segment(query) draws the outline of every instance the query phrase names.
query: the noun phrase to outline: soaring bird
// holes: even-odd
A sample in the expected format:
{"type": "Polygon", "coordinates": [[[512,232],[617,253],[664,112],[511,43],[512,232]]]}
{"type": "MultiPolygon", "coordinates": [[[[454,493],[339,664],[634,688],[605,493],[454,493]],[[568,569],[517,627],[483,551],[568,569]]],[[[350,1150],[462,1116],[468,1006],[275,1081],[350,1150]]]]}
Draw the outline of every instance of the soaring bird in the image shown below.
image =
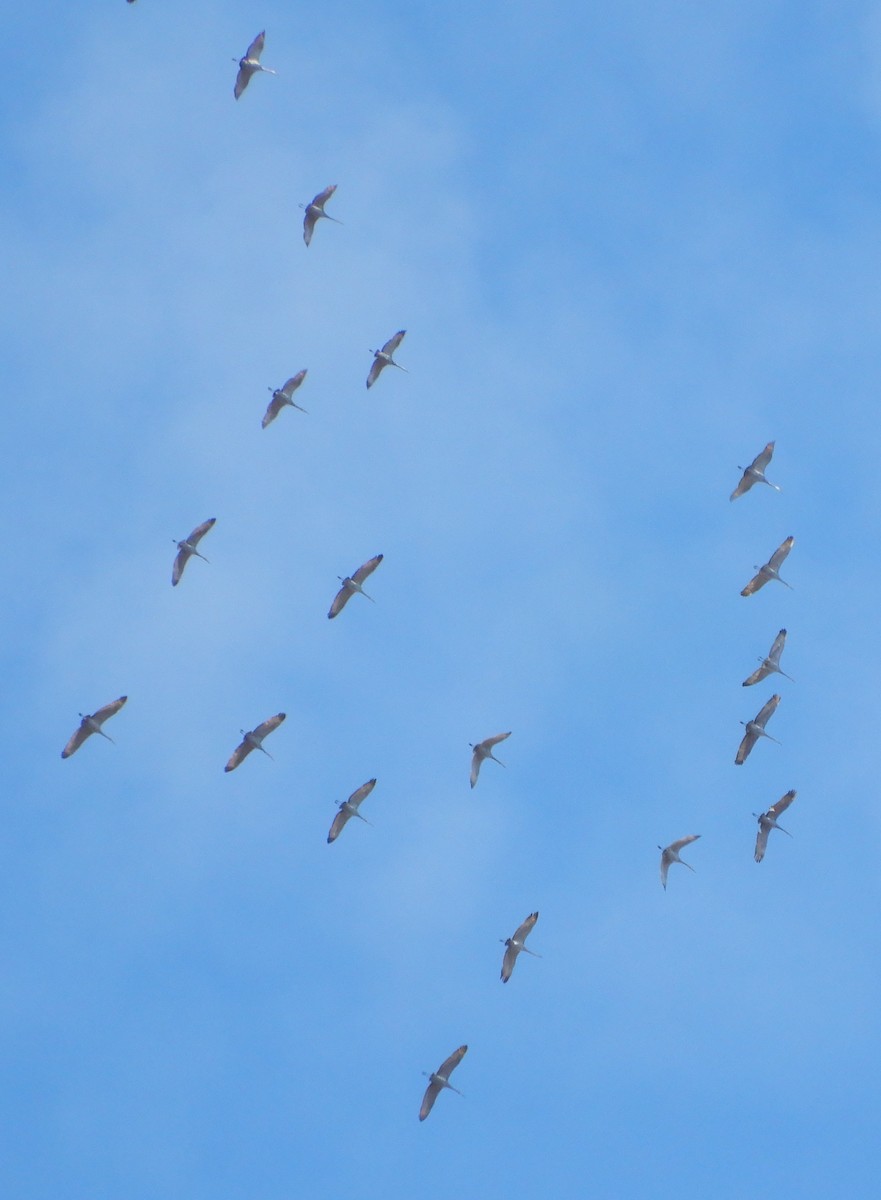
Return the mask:
{"type": "Polygon", "coordinates": [[[332,843],[339,835],[344,827],[351,817],[356,817],[369,824],[359,811],[360,804],[372,791],[377,783],[374,777],[365,783],[349,796],[347,800],[338,804],[338,811],[332,823],[327,839],[328,843],[332,843]]]}
{"type": "Polygon", "coordinates": [[[764,856],[770,831],[776,828],[790,836],[793,836],[777,824],[777,819],[789,806],[795,798],[797,794],[795,790],[790,790],[785,794],[763,814],[752,814],[758,818],[759,830],[757,835],[754,858],[757,863],[761,862],[764,856]]]}
{"type": "Polygon", "coordinates": [[[747,492],[757,482],[765,483],[776,490],[781,491],[779,486],[770,482],[765,476],[764,472],[772,458],[775,442],[771,440],[754,459],[750,465],[745,468],[739,467],[743,472],[742,478],[730,497],[731,502],[747,492]]]}
{"type": "Polygon", "coordinates": [[[329,219],[337,223],[342,223],[336,218],[331,216],[325,212],[324,206],[337,190],[337,184],[332,184],[316,195],[308,205],[300,207],[305,207],[304,226],[304,240],[307,247],[310,245],[316,223],[321,218],[329,219]]]}
{"type": "Polygon", "coordinates": [[[748,722],[741,722],[745,727],[745,732],[739,746],[735,760],[735,765],[742,765],[750,753],[757,740],[761,737],[766,737],[780,744],[777,740],[767,733],[764,727],[767,721],[774,713],[782,697],[775,693],[760,710],[754,719],[748,722]]]}
{"type": "Polygon", "coordinates": [[[80,725],[71,737],[61,753],[61,758],[66,759],[76,752],[86,739],[94,733],[100,734],[108,740],[113,741],[102,729],[103,723],[118,712],[127,701],[127,696],[123,696],[99,709],[94,713],[89,715],[80,713],[81,721],[80,725]]]}
{"type": "Polygon", "coordinates": [[[391,365],[405,371],[407,370],[394,360],[393,355],[395,351],[401,343],[406,333],[405,329],[396,333],[383,345],[381,349],[372,351],[374,358],[366,383],[368,389],[374,384],[385,367],[391,365]]]}
{"type": "Polygon", "coordinates": [[[248,85],[252,76],[256,73],[261,72],[277,74],[275,70],[264,66],[259,62],[265,43],[265,31],[261,31],[254,39],[249,46],[244,56],[238,60],[239,69],[237,75],[234,91],[235,99],[238,100],[248,85]]]}
{"type": "Polygon", "coordinates": [[[779,673],[792,682],[792,678],[783,672],[779,664],[781,655],[786,641],[787,632],[784,627],[776,636],[767,656],[759,659],[761,665],[743,682],[742,687],[750,686],[763,680],[772,673],[779,673]]]}
{"type": "Polygon", "coordinates": [[[468,1049],[467,1045],[462,1045],[449,1056],[439,1067],[436,1072],[429,1073],[423,1072],[430,1079],[424,1095],[419,1114],[419,1120],[424,1121],[429,1114],[437,1097],[443,1089],[448,1088],[462,1095],[458,1090],[449,1083],[449,1076],[455,1068],[461,1061],[468,1049]]]}
{"type": "Polygon", "coordinates": [[[508,731],[485,739],[477,744],[469,744],[473,751],[471,767],[470,781],[471,789],[475,787],[483,761],[488,758],[504,766],[503,762],[495,757],[492,751],[495,746],[509,737],[512,731],[508,731]]]}
{"type": "Polygon", "coordinates": [[[538,919],[539,914],[537,911],[530,914],[517,929],[512,937],[502,940],[506,947],[501,972],[501,982],[507,982],[511,976],[518,956],[522,950],[536,957],[542,957],[525,947],[525,939],[534,927],[538,919]]]}
{"type": "Polygon", "coordinates": [[[658,846],[662,851],[660,863],[660,876],[662,885],[666,891],[669,866],[673,863],[680,863],[694,872],[694,868],[679,858],[679,851],[687,845],[698,839],[702,835],[689,835],[671,843],[665,848],[658,846]]]}
{"type": "Polygon", "coordinates": [[[232,772],[255,748],[263,751],[268,757],[272,758],[262,745],[263,739],[277,728],[286,719],[286,713],[280,712],[261,723],[253,730],[249,732],[241,730],[243,740],[236,748],[225,767],[225,772],[232,772]]]}
{"type": "Polygon", "coordinates": [[[288,379],[281,388],[274,389],[268,388],[272,393],[271,399],[261,423],[264,429],[277,417],[283,407],[291,406],[306,414],[306,410],[293,401],[293,394],[302,384],[307,374],[307,370],[303,369],[294,376],[288,379]]]}
{"type": "Polygon", "coordinates": [[[763,587],[770,580],[777,580],[792,590],[790,585],[780,577],[778,572],[780,567],[790,552],[794,543],[794,536],[789,536],[781,544],[764,565],[754,567],[757,573],[740,592],[741,596],[750,596],[763,587]]]}
{"type": "Polygon", "coordinates": [[[207,562],[209,561],[198,551],[197,546],[204,535],[211,530],[216,522],[216,518],[210,518],[195,528],[186,539],[176,542],[178,550],[173,566],[172,579],[172,586],[177,586],[181,578],[186,565],[193,554],[207,562]]]}
{"type": "Polygon", "coordinates": [[[357,592],[373,602],[373,598],[363,591],[362,584],[375,570],[384,558],[383,553],[373,557],[359,567],[351,576],[343,577],[338,577],[342,584],[331,605],[328,615],[329,620],[335,618],[343,609],[351,596],[357,592]]]}

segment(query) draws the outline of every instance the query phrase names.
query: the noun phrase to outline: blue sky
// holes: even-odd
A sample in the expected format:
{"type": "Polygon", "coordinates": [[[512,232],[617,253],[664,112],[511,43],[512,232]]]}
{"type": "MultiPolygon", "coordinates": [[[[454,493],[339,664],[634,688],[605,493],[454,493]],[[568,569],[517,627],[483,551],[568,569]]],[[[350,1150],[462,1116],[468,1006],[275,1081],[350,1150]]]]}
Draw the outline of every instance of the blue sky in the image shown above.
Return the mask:
{"type": "Polygon", "coordinates": [[[87,1],[19,10],[0,129],[6,173],[0,211],[10,273],[1,333],[6,372],[5,565],[1,573],[6,761],[1,1016],[4,1060],[2,1192],[26,1200],[448,1197],[813,1197],[874,1195],[879,1097],[878,541],[881,361],[881,9],[872,4],[574,3],[325,4],[320,10],[204,0],[87,1]],[[739,686],[782,625],[789,630],[774,736],[734,768],[741,727],[776,688],[739,686]],[[471,1049],[427,1122],[417,1122],[423,1076],[463,1041],[471,1049]],[[58,757],[78,718],[125,692],[128,706],[68,762],[58,757]],[[382,551],[370,594],[327,622],[338,577],[382,551]],[[289,715],[267,749],[223,775],[240,732],[281,709],[289,715]],[[780,586],[743,600],[739,588],[789,533],[797,538],[780,586]],[[536,908],[535,951],[502,987],[500,942],[536,908]],[[774,482],[730,505],[738,468],[774,438],[774,482]],[[799,796],[757,867],[753,816],[792,787],[799,796]],[[235,103],[233,61],[263,27],[269,67],[235,103]],[[306,367],[301,404],[261,431],[268,389],[306,367]],[[218,523],[174,591],[172,542],[212,515],[218,523]],[[335,804],[373,775],[378,786],[336,844],[325,843],[335,804]],[[370,350],[403,327],[402,365],[365,392],[370,350]],[[508,728],[503,769],[487,763],[472,793],[469,743],[508,728]],[[298,206],[333,181],[337,193],[307,252],[298,206]],[[699,832],[688,852],[661,891],[656,845],[699,832]]]}

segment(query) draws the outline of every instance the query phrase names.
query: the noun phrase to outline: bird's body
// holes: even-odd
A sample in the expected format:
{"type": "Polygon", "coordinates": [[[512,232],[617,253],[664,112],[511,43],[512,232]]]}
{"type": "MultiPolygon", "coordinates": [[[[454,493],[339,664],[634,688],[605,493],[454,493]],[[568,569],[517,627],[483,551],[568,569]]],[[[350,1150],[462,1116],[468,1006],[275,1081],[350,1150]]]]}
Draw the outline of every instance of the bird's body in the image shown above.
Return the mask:
{"type": "Polygon", "coordinates": [[[750,753],[753,747],[760,737],[766,737],[773,741],[777,741],[764,728],[767,721],[776,710],[781,698],[778,694],[774,694],[762,708],[753,720],[743,723],[745,727],[745,732],[739,746],[735,760],[735,765],[742,765],[750,753]]]}
{"type": "Polygon", "coordinates": [[[508,731],[485,739],[477,744],[470,744],[473,751],[470,778],[470,785],[473,790],[477,782],[481,766],[484,760],[489,758],[503,766],[506,766],[502,761],[496,758],[492,751],[495,746],[509,737],[512,731],[508,731]]]}
{"type": "Polygon", "coordinates": [[[424,1121],[429,1114],[439,1093],[445,1088],[461,1093],[449,1083],[449,1076],[455,1068],[461,1061],[468,1049],[468,1045],[462,1045],[449,1056],[439,1067],[436,1072],[428,1073],[423,1072],[430,1080],[425,1092],[419,1114],[419,1120],[424,1121]]]}
{"type": "Polygon", "coordinates": [[[197,547],[200,541],[213,527],[216,522],[216,518],[211,518],[196,527],[187,538],[176,543],[178,550],[173,566],[172,579],[172,586],[176,586],[180,581],[185,567],[191,556],[197,556],[207,562],[208,560],[198,551],[197,547]]]}
{"type": "Polygon", "coordinates": [[[401,343],[406,333],[405,329],[396,333],[383,345],[381,349],[372,351],[374,358],[366,383],[368,389],[375,383],[384,368],[391,365],[405,371],[407,371],[396,362],[393,357],[395,351],[401,343]]]}
{"type": "Polygon", "coordinates": [[[253,75],[260,72],[277,74],[276,70],[264,66],[259,62],[265,43],[265,30],[256,36],[249,46],[244,56],[238,60],[239,68],[235,84],[234,93],[235,99],[238,100],[248,85],[253,75]]]}
{"type": "Polygon", "coordinates": [[[305,208],[304,223],[304,241],[307,247],[310,245],[316,223],[320,218],[328,219],[338,223],[343,223],[325,212],[324,206],[337,190],[337,185],[333,184],[327,187],[317,195],[313,199],[305,208]]]}
{"type": "Polygon", "coordinates": [[[332,823],[327,839],[328,843],[332,843],[339,835],[351,817],[356,817],[369,824],[359,811],[360,803],[372,792],[377,780],[373,778],[361,786],[344,801],[338,804],[338,811],[332,823]]]}
{"type": "Polygon", "coordinates": [[[538,919],[539,914],[537,911],[530,914],[517,929],[512,937],[505,939],[503,943],[506,947],[500,977],[503,982],[507,982],[510,978],[519,954],[523,951],[540,958],[535,952],[528,949],[525,945],[525,939],[534,927],[538,919]]]}
{"type": "Polygon", "coordinates": [[[116,700],[100,708],[94,714],[80,714],[81,720],[79,727],[73,734],[60,754],[64,760],[74,754],[88,737],[95,733],[100,734],[108,740],[113,741],[102,729],[103,723],[118,712],[127,701],[127,696],[121,696],[116,700]]]}
{"type": "Polygon", "coordinates": [[[249,732],[242,730],[243,740],[236,748],[225,767],[225,772],[230,772],[237,768],[241,763],[253,750],[257,749],[271,757],[262,745],[263,739],[277,728],[286,719],[286,713],[280,712],[261,723],[253,730],[249,732]]]}
{"type": "Polygon", "coordinates": [[[673,863],[680,863],[694,872],[694,868],[680,858],[679,853],[682,848],[698,839],[702,835],[689,835],[671,843],[665,848],[657,847],[662,850],[660,865],[660,876],[663,888],[666,890],[669,866],[673,863]]]}
{"type": "Polygon", "coordinates": [[[370,559],[359,567],[351,576],[339,577],[342,584],[334,599],[328,612],[328,618],[333,619],[341,612],[352,595],[357,592],[365,596],[369,601],[373,599],[363,591],[363,583],[375,570],[383,559],[384,555],[380,554],[370,559]]]}
{"type": "Polygon", "coordinates": [[[742,687],[751,686],[763,680],[774,672],[779,673],[792,682],[792,678],[783,672],[779,664],[781,655],[786,641],[787,632],[785,628],[779,631],[767,656],[759,660],[761,665],[743,682],[742,687]]]}
{"type": "Polygon", "coordinates": [[[795,790],[790,790],[783,796],[763,814],[754,814],[758,820],[759,829],[757,834],[754,857],[757,863],[761,862],[765,854],[768,838],[771,830],[776,828],[788,836],[792,836],[777,823],[778,818],[789,806],[795,798],[797,794],[795,790]]]}
{"type": "Polygon", "coordinates": [[[307,374],[307,370],[303,369],[287,380],[281,388],[275,389],[270,388],[272,396],[261,423],[263,429],[273,422],[284,406],[291,406],[306,414],[306,410],[294,402],[293,397],[294,392],[301,386],[307,374]]]}
{"type": "Polygon", "coordinates": [[[754,459],[748,467],[740,468],[744,474],[730,497],[731,502],[751,489],[754,484],[759,482],[764,483],[776,490],[781,491],[779,486],[770,482],[765,476],[764,472],[771,460],[775,444],[772,440],[764,448],[754,459]]]}
{"type": "Polygon", "coordinates": [[[777,580],[791,590],[791,586],[779,576],[779,568],[790,552],[794,543],[794,536],[789,536],[781,544],[764,565],[755,567],[756,574],[741,591],[741,596],[750,596],[762,588],[769,580],[777,580]]]}

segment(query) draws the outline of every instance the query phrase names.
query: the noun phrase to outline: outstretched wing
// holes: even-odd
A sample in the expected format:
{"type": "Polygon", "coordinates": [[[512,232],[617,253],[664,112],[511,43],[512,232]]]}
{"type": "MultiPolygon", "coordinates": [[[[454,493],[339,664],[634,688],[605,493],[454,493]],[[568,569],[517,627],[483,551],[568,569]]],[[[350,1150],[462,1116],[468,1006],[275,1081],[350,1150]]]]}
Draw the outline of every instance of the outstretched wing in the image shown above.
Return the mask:
{"type": "Polygon", "coordinates": [[[225,772],[230,772],[237,768],[251,752],[254,748],[252,744],[244,738],[243,740],[235,749],[224,769],[225,772]]]}
{"type": "Polygon", "coordinates": [[[276,729],[286,718],[285,712],[280,712],[275,715],[267,719],[256,727],[253,731],[253,735],[257,738],[261,740],[276,729]]]}
{"type": "Polygon", "coordinates": [[[406,330],[401,330],[396,333],[389,339],[385,343],[382,348],[382,353],[391,356],[401,343],[406,333],[406,330]]]}
{"type": "Polygon", "coordinates": [[[508,982],[512,974],[520,949],[521,948],[512,944],[512,939],[509,939],[503,961],[500,978],[502,982],[508,982]]]}
{"type": "Polygon", "coordinates": [[[753,685],[765,679],[771,672],[763,663],[741,684],[745,687],[753,685]]]}
{"type": "Polygon", "coordinates": [[[383,559],[384,555],[380,554],[373,557],[363,564],[355,571],[351,577],[358,585],[362,584],[376,569],[383,559]]]}
{"type": "Polygon", "coordinates": [[[485,739],[480,743],[480,748],[484,753],[488,753],[498,744],[506,739],[511,735],[511,730],[485,739]]]}
{"type": "Polygon", "coordinates": [[[760,570],[747,584],[741,591],[741,596],[750,596],[762,588],[768,581],[768,576],[760,570]]]}
{"type": "Polygon", "coordinates": [[[293,394],[302,384],[307,374],[307,369],[303,369],[287,380],[280,390],[286,397],[291,398],[293,394]]]}
{"type": "Polygon", "coordinates": [[[514,934],[514,939],[522,944],[535,925],[538,919],[539,914],[537,911],[530,914],[517,929],[514,934]]]}
{"type": "Polygon", "coordinates": [[[265,429],[278,415],[285,403],[285,399],[282,390],[274,392],[266,411],[262,419],[261,426],[265,429]]]}
{"type": "Polygon", "coordinates": [[[756,456],[751,465],[752,468],[763,473],[771,461],[773,454],[775,443],[776,442],[772,441],[767,443],[763,450],[756,456]]]}
{"type": "Polygon", "coordinates": [[[328,618],[333,619],[340,613],[353,593],[352,589],[344,582],[342,586],[337,593],[328,612],[328,618]]]}
{"type": "Polygon", "coordinates": [[[265,31],[262,31],[256,36],[247,49],[245,57],[249,60],[255,61],[259,61],[261,55],[265,44],[265,31]]]}
{"type": "Polygon", "coordinates": [[[745,470],[741,479],[730,496],[730,501],[733,501],[748,491],[757,480],[745,470]]]}
{"type": "Polygon", "coordinates": [[[349,796],[347,803],[357,809],[360,804],[372,791],[376,784],[376,779],[374,778],[365,783],[349,796]]]}
{"type": "Polygon", "coordinates": [[[382,371],[388,363],[383,359],[375,355],[374,360],[367,378],[366,386],[369,388],[375,383],[382,371]]]}
{"type": "Polygon", "coordinates": [[[251,66],[242,60],[240,64],[236,79],[234,90],[235,99],[238,100],[246,88],[254,72],[255,68],[251,66]]]}
{"type": "Polygon", "coordinates": [[[735,761],[735,765],[742,765],[745,761],[751,751],[757,740],[759,735],[751,729],[747,727],[736,754],[735,761]]]}
{"type": "Polygon", "coordinates": [[[776,819],[780,815],[788,808],[795,798],[798,793],[794,790],[790,790],[785,794],[769,808],[768,813],[776,819]]]}
{"type": "Polygon", "coordinates": [[[672,853],[677,854],[687,845],[700,838],[701,835],[688,835],[670,844],[668,848],[672,853]]]}
{"type": "Polygon", "coordinates": [[[787,633],[786,628],[780,630],[777,636],[776,636],[767,656],[769,660],[776,665],[779,665],[779,661],[785,644],[787,633]]]}
{"type": "Polygon", "coordinates": [[[419,1114],[419,1120],[424,1121],[431,1111],[438,1095],[441,1090],[441,1085],[432,1080],[427,1087],[425,1092],[419,1114]]]}
{"type": "Polygon", "coordinates": [[[763,815],[758,818],[759,823],[759,827],[757,835],[754,856],[756,863],[763,861],[766,849],[771,826],[763,815]]]}
{"type": "Polygon", "coordinates": [[[335,841],[348,821],[351,817],[351,813],[347,812],[344,808],[340,808],[335,817],[330,828],[327,839],[328,843],[335,841]]]}
{"type": "Polygon", "coordinates": [[[761,709],[754,719],[754,723],[763,729],[767,721],[774,712],[779,704],[781,698],[779,694],[774,694],[761,709]]]}
{"type": "Polygon", "coordinates": [[[93,732],[87,725],[84,719],[78,728],[73,734],[60,754],[63,759],[71,756],[93,732]]]}
{"type": "Polygon", "coordinates": [[[333,184],[328,186],[322,191],[314,197],[309,207],[313,206],[322,210],[328,200],[330,199],[337,189],[337,185],[333,184]]]}
{"type": "Polygon", "coordinates": [[[774,571],[778,570],[790,552],[794,543],[794,537],[789,535],[771,556],[768,564],[774,571]]]}
{"type": "Polygon", "coordinates": [[[186,540],[194,547],[197,546],[202,537],[216,524],[216,518],[211,518],[202,523],[194,529],[186,540]]]}
{"type": "Polygon", "coordinates": [[[475,747],[473,751],[470,776],[470,786],[473,789],[478,779],[483,757],[480,752],[478,747],[475,747]]]}
{"type": "Polygon", "coordinates": [[[314,211],[313,206],[309,205],[305,210],[304,221],[304,231],[303,236],[306,247],[310,245],[315,226],[320,214],[314,211]]]}

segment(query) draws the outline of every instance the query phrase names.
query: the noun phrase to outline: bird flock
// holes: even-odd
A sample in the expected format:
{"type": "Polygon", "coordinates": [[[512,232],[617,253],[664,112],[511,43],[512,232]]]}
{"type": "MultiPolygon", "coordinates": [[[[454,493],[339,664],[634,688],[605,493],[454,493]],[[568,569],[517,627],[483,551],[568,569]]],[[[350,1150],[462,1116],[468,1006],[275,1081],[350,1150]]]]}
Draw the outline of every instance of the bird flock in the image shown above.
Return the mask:
{"type": "MultiPolygon", "coordinates": [[[[103,726],[125,706],[128,698],[125,694],[89,714],[79,714],[80,722],[61,752],[63,760],[73,756],[94,733],[113,742],[103,726]]],[[[263,742],[283,724],[287,714],[278,711],[248,731],[240,730],[241,738],[223,769],[227,773],[234,772],[255,749],[272,758],[263,742]]],[[[384,560],[380,552],[367,560],[349,575],[338,577],[340,584],[327,613],[328,619],[336,619],[356,593],[375,604],[363,586],[384,560]]],[[[419,1121],[426,1120],[442,1090],[459,1091],[450,1082],[450,1075],[461,1063],[469,1047],[462,1043],[432,1072],[423,1072],[429,1079],[418,1114],[419,1121]]],[[[733,761],[742,766],[761,739],[776,741],[765,728],[781,701],[777,692],[764,702],[753,719],[743,722],[745,729],[733,761]]],[[[539,911],[532,911],[503,943],[505,948],[500,973],[501,983],[509,983],[520,954],[541,957],[525,945],[538,920],[539,911]]],[[[326,839],[332,845],[352,818],[371,824],[359,809],[376,788],[377,778],[370,778],[339,804],[326,839]]],[[[263,30],[250,43],[239,64],[232,92],[238,102],[256,74],[278,74],[260,61],[266,44],[263,30]]],[[[198,547],[217,522],[213,516],[195,527],[187,537],[176,542],[177,552],[172,565],[171,586],[180,585],[188,562],[194,556],[208,562],[198,547]]],[[[751,597],[773,580],[792,588],[778,573],[794,544],[794,537],[787,537],[740,591],[743,597],[751,597]]],[[[731,502],[744,496],[759,482],[778,492],[781,488],[765,476],[776,445],[770,441],[742,472],[742,476],[730,497],[731,502]]],[[[269,388],[272,397],[260,423],[265,430],[287,406],[306,412],[294,399],[306,379],[307,370],[302,368],[277,389],[269,388]]],[[[794,801],[797,792],[790,790],[756,817],[758,825],[754,856],[757,863],[764,861],[770,831],[781,828],[777,820],[794,801]]],[[[304,210],[303,237],[306,248],[310,247],[319,219],[343,223],[326,212],[326,206],[338,189],[333,183],[317,193],[309,203],[299,206],[304,210]]],[[[775,674],[791,679],[779,666],[788,632],[781,627],[765,657],[759,656],[759,666],[743,682],[742,687],[752,687],[775,674]]],[[[470,788],[476,787],[483,763],[488,760],[505,767],[493,750],[512,735],[510,729],[471,744],[470,788]]],[[[394,357],[407,332],[402,328],[372,353],[374,358],[365,383],[369,390],[388,366],[407,371],[394,357]]],[[[669,867],[677,862],[694,872],[694,868],[680,857],[680,852],[701,837],[691,833],[660,847],[660,881],[666,892],[669,867]]]]}

